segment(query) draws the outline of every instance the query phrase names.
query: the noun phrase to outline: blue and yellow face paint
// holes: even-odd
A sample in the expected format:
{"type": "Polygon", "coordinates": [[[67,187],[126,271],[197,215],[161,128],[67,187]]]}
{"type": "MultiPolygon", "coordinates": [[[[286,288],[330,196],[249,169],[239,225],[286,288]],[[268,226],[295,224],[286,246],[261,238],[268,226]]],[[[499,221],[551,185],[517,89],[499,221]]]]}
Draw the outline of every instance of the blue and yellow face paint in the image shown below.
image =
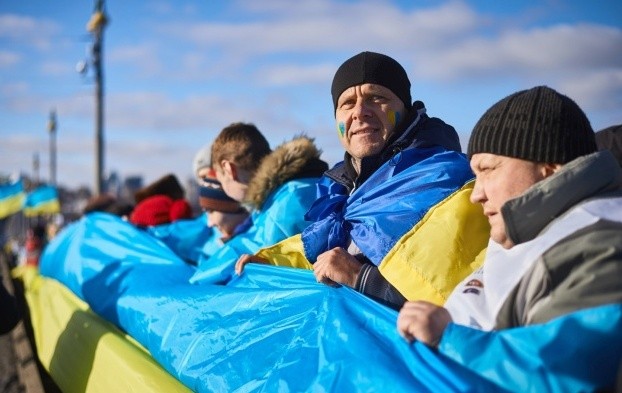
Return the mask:
{"type": "MultiPolygon", "coordinates": [[[[400,122],[400,113],[395,111],[388,111],[387,115],[388,119],[394,127],[400,122]]],[[[338,124],[337,122],[337,127],[338,135],[342,138],[346,137],[345,136],[346,131],[346,127],[344,122],[339,122],[338,124]]]]}
{"type": "Polygon", "coordinates": [[[339,122],[337,125],[338,134],[342,139],[343,137],[344,139],[346,130],[344,122],[339,122]]]}
{"type": "Polygon", "coordinates": [[[394,128],[400,121],[400,113],[398,112],[393,111],[389,111],[387,114],[389,121],[393,124],[394,128]]]}

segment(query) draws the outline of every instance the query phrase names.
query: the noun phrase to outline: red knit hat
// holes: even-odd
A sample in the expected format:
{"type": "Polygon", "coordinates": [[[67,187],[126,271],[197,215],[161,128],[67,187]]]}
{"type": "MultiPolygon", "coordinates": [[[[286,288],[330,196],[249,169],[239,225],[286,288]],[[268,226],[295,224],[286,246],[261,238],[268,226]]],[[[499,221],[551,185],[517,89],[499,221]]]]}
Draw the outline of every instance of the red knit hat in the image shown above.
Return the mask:
{"type": "Polygon", "coordinates": [[[192,218],[191,209],[188,202],[183,199],[174,200],[168,196],[164,195],[155,195],[146,198],[136,205],[130,217],[130,222],[138,226],[152,226],[164,224],[181,219],[192,218]]]}
{"type": "Polygon", "coordinates": [[[192,208],[188,202],[184,199],[178,199],[172,202],[170,209],[169,215],[171,222],[173,222],[182,219],[187,219],[192,218],[192,208]]]}

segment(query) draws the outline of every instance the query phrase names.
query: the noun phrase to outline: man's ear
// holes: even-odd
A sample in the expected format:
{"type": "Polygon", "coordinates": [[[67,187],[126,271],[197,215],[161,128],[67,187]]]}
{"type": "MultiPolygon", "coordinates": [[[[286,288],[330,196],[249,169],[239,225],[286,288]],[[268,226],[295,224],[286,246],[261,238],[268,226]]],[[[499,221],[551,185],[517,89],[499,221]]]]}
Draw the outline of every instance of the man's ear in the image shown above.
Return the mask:
{"type": "Polygon", "coordinates": [[[238,173],[237,168],[235,164],[228,160],[222,160],[221,163],[221,167],[226,175],[232,178],[233,180],[238,181],[238,173]]]}
{"type": "Polygon", "coordinates": [[[545,178],[546,178],[554,174],[558,171],[563,167],[563,164],[558,164],[544,163],[546,164],[542,164],[541,170],[544,177],[545,178]]]}

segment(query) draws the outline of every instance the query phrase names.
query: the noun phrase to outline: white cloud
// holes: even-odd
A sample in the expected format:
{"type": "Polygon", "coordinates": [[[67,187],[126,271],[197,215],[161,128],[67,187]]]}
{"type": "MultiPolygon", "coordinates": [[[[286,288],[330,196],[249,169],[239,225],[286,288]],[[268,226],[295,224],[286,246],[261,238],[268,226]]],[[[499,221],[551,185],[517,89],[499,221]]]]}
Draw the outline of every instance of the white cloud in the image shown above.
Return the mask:
{"type": "Polygon", "coordinates": [[[76,80],[78,77],[76,73],[75,65],[67,62],[59,61],[48,61],[41,64],[40,68],[43,75],[51,76],[70,75],[76,75],[76,80]]]}
{"type": "Polygon", "coordinates": [[[115,46],[110,49],[110,53],[106,55],[106,60],[115,65],[128,66],[128,65],[139,70],[138,76],[142,77],[153,76],[161,73],[163,69],[162,65],[158,57],[158,46],[154,43],[145,43],[137,45],[133,45],[115,46]]]}
{"type": "Polygon", "coordinates": [[[290,2],[268,2],[266,6],[251,7],[254,3],[238,2],[239,11],[249,16],[250,22],[212,23],[208,22],[190,23],[175,22],[161,26],[162,33],[171,35],[201,48],[221,48],[225,57],[229,54],[243,55],[247,58],[258,55],[282,52],[307,54],[327,50],[341,50],[348,47],[359,48],[381,48],[406,51],[406,47],[426,47],[474,29],[478,22],[477,15],[461,2],[448,3],[436,8],[411,11],[405,11],[390,3],[384,3],[381,8],[376,1],[366,1],[355,3],[344,3],[306,0],[298,2],[294,8],[290,2]],[[255,12],[259,14],[269,13],[269,17],[260,21],[252,21],[255,12]]]}
{"type": "Polygon", "coordinates": [[[582,72],[596,68],[622,67],[622,30],[597,25],[558,25],[550,27],[521,31],[514,30],[502,33],[497,38],[466,37],[464,41],[456,41],[417,60],[416,65],[417,75],[440,80],[454,80],[464,78],[509,75],[560,77],[566,75],[579,76],[582,72]]]}
{"type": "Polygon", "coordinates": [[[8,68],[13,66],[17,64],[21,61],[22,57],[19,53],[17,53],[9,51],[4,51],[0,50],[0,68],[8,68]]]}
{"type": "Polygon", "coordinates": [[[579,105],[587,110],[594,109],[614,112],[618,112],[622,106],[622,68],[593,72],[586,72],[579,78],[566,80],[561,83],[559,88],[561,92],[571,97],[578,97],[576,100],[579,105]]]}
{"type": "Polygon", "coordinates": [[[11,96],[22,95],[29,91],[29,85],[25,82],[8,82],[0,85],[0,93],[4,96],[11,96]]]}
{"type": "Polygon", "coordinates": [[[334,65],[330,64],[322,64],[307,66],[282,64],[270,67],[265,67],[257,71],[257,79],[262,85],[283,86],[293,86],[301,84],[309,84],[325,82],[331,79],[335,71],[334,65]]]}
{"type": "Polygon", "coordinates": [[[60,30],[60,26],[56,23],[45,18],[40,19],[12,14],[0,14],[0,38],[8,38],[10,41],[34,47],[38,49],[45,50],[52,48],[52,44],[54,37],[60,30]]]}

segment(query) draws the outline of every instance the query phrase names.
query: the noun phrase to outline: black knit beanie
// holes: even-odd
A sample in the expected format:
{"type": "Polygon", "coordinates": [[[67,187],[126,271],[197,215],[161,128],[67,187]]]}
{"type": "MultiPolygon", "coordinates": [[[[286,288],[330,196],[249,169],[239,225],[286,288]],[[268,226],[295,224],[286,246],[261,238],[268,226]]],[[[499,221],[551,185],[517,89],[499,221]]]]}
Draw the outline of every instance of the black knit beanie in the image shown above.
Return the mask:
{"type": "Polygon", "coordinates": [[[339,96],[350,87],[366,83],[371,83],[380,85],[389,89],[402,100],[406,108],[410,108],[412,104],[410,90],[411,85],[405,70],[397,61],[390,57],[382,54],[366,51],[358,54],[345,61],[338,69],[333,79],[331,90],[335,111],[336,109],[339,96]]]}
{"type": "Polygon", "coordinates": [[[523,90],[508,96],[492,106],[480,119],[475,126],[470,137],[468,148],[468,156],[479,153],[489,153],[537,162],[564,164],[578,157],[597,151],[593,129],[581,108],[571,99],[546,86],[539,86],[528,90],[523,90]]]}

